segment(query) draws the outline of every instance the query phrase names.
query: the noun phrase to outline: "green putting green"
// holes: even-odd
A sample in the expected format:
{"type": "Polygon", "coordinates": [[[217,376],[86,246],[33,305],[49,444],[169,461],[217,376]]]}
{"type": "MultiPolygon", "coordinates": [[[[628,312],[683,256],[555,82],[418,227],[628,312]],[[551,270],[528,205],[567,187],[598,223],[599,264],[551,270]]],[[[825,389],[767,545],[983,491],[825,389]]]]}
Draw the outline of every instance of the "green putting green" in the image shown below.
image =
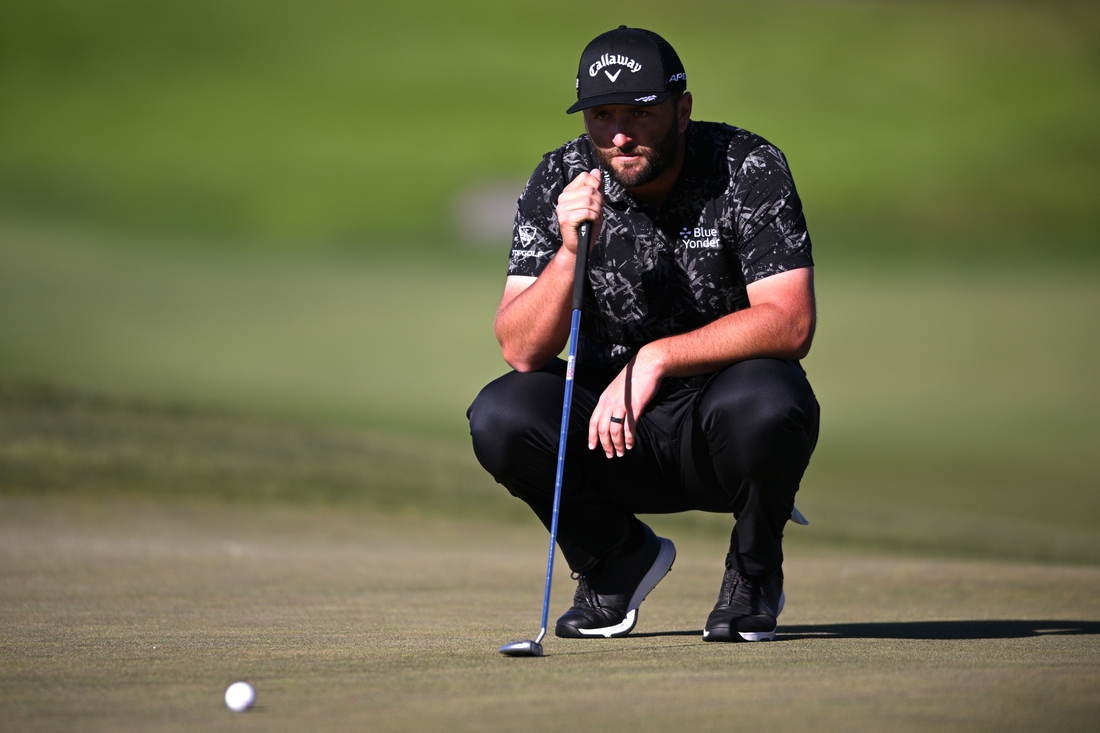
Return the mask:
{"type": "MultiPolygon", "coordinates": [[[[5,731],[365,730],[555,731],[576,726],[647,731],[725,731],[731,727],[848,730],[1093,730],[1100,713],[1100,569],[902,558],[791,544],[786,565],[788,602],[774,643],[719,645],[702,642],[700,631],[722,575],[723,542],[672,534],[680,549],[675,567],[644,603],[635,633],[618,640],[547,640],[545,659],[503,658],[496,648],[537,632],[546,536],[532,528],[448,519],[427,520],[268,502],[228,503],[212,500],[86,499],[59,495],[0,497],[0,628],[4,650],[0,689],[5,731]],[[227,711],[221,693],[240,678],[257,690],[257,707],[244,715],[227,711]]],[[[573,586],[563,567],[555,580],[554,613],[566,608],[573,586]]]]}

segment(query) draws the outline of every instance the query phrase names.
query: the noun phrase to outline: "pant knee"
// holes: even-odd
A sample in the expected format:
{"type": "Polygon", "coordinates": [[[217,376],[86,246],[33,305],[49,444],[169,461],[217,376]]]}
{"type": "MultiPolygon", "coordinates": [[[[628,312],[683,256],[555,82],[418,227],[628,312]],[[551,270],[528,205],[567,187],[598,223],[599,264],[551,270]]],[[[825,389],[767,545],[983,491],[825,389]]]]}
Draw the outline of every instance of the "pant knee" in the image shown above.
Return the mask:
{"type": "Polygon", "coordinates": [[[761,359],[738,363],[728,368],[714,378],[708,387],[703,401],[706,409],[714,419],[736,416],[748,416],[754,424],[779,426],[791,418],[791,412],[806,412],[805,404],[812,395],[804,376],[794,364],[777,360],[761,359]]]}
{"type": "Polygon", "coordinates": [[[509,474],[512,466],[531,459],[530,453],[545,441],[546,410],[553,407],[552,400],[545,399],[545,392],[554,390],[552,383],[548,384],[545,375],[510,373],[487,385],[473,402],[467,412],[475,455],[483,467],[499,481],[509,474]]]}
{"type": "Polygon", "coordinates": [[[700,403],[702,424],[713,447],[733,447],[753,463],[760,461],[772,450],[795,439],[798,444],[807,444],[811,450],[817,434],[817,404],[803,373],[796,364],[775,360],[753,360],[734,365],[717,376],[708,387],[700,403]]]}

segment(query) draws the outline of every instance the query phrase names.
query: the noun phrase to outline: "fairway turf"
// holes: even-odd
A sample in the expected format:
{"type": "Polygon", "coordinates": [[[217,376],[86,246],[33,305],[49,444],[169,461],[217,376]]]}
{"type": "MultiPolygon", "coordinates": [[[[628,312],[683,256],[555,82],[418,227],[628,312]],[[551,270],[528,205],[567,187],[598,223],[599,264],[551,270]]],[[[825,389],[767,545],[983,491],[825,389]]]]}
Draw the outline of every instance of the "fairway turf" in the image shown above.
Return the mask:
{"type": "MultiPolygon", "coordinates": [[[[15,476],[59,473],[79,479],[66,490],[110,481],[142,491],[336,500],[449,515],[462,511],[514,518],[525,511],[484,474],[471,456],[465,410],[481,387],[506,370],[490,326],[504,280],[504,255],[289,255],[113,245],[108,238],[47,229],[7,229],[0,250],[0,368],[0,382],[11,387],[9,407],[27,403],[0,422],[0,468],[15,476]],[[41,382],[78,388],[69,409],[25,387],[41,382]]],[[[825,267],[818,272],[819,327],[813,350],[804,363],[822,407],[822,435],[797,501],[813,523],[796,537],[930,554],[1097,564],[1100,558],[1100,384],[1095,378],[1100,352],[1094,317],[1100,310],[1100,270],[979,271],[936,268],[837,272],[825,267]]],[[[727,535],[728,520],[695,513],[663,520],[685,530],[727,535]]]]}
{"type": "MultiPolygon", "coordinates": [[[[547,640],[545,659],[512,659],[497,654],[500,644],[534,634],[540,604],[545,534],[522,528],[451,520],[414,520],[273,504],[227,505],[213,501],[85,501],[69,496],[0,498],[0,635],[4,639],[0,698],[5,730],[374,730],[546,731],[576,728],[653,731],[754,729],[877,730],[1094,730],[1100,719],[1100,577],[1099,569],[911,559],[846,552],[791,550],[786,564],[788,601],[775,643],[720,645],[703,643],[699,635],[722,574],[723,543],[680,537],[676,567],[643,605],[636,633],[622,640],[547,640]],[[251,681],[258,693],[257,709],[241,717],[225,709],[221,693],[237,678],[251,681]]],[[[556,578],[553,613],[565,610],[572,586],[564,569],[556,578]]]]}

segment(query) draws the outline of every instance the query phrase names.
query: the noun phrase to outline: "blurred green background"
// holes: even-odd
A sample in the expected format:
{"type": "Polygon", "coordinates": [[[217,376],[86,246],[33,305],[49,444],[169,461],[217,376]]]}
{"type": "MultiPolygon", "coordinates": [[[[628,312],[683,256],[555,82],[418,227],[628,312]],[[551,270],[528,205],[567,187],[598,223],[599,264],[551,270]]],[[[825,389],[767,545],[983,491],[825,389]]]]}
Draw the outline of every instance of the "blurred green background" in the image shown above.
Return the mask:
{"type": "MultiPolygon", "coordinates": [[[[730,122],[764,135],[787,153],[807,212],[818,264],[820,329],[806,366],[823,406],[822,439],[798,502],[814,522],[796,538],[930,552],[1100,563],[1100,328],[1100,7],[1090,2],[725,2],[558,4],[221,1],[10,1],[0,4],[0,383],[0,489],[6,491],[169,490],[242,494],[330,498],[413,511],[458,512],[464,495],[485,513],[517,518],[515,504],[471,463],[462,413],[481,385],[505,370],[489,327],[505,276],[507,225],[496,221],[543,153],[582,131],[580,118],[567,115],[579,51],[593,36],[620,23],[652,28],[673,42],[686,65],[697,118],[730,122]],[[485,205],[487,227],[471,229],[462,215],[485,205]],[[211,441],[227,420],[240,440],[211,441]],[[292,434],[266,444],[272,425],[292,434]],[[169,461],[156,440],[180,446],[169,461]],[[269,456],[290,445],[286,465],[269,456]]],[[[703,531],[728,532],[721,518],[688,516],[666,520],[703,531]]]]}
{"type": "Polygon", "coordinates": [[[1009,249],[1030,262],[1035,250],[1054,243],[1094,257],[1097,249],[1100,94],[1099,20],[1095,2],[682,2],[524,4],[507,2],[281,2],[277,0],[10,1],[0,8],[0,188],[7,206],[116,227],[263,238],[305,247],[319,242],[382,243],[447,239],[448,205],[457,190],[486,177],[523,180],[543,153],[579,132],[580,120],[562,113],[574,98],[573,81],[579,50],[593,36],[621,22],[659,29],[679,50],[696,94],[696,118],[731,122],[763,134],[788,152],[824,257],[934,251],[984,261],[1009,249]]]}

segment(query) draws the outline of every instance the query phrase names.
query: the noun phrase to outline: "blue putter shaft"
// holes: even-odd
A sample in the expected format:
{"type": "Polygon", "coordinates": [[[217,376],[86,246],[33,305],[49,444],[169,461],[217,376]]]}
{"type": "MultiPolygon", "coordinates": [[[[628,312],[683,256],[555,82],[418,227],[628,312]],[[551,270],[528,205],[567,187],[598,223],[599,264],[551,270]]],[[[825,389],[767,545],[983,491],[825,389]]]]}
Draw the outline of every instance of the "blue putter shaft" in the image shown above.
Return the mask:
{"type": "Polygon", "coordinates": [[[555,553],[566,451],[567,437],[569,427],[577,348],[586,274],[586,261],[591,242],[591,222],[583,222],[578,230],[578,245],[572,303],[572,313],[562,417],[556,471],[552,519],[550,533],[547,567],[541,622],[541,629],[535,643],[539,644],[546,635],[555,553]]]}

